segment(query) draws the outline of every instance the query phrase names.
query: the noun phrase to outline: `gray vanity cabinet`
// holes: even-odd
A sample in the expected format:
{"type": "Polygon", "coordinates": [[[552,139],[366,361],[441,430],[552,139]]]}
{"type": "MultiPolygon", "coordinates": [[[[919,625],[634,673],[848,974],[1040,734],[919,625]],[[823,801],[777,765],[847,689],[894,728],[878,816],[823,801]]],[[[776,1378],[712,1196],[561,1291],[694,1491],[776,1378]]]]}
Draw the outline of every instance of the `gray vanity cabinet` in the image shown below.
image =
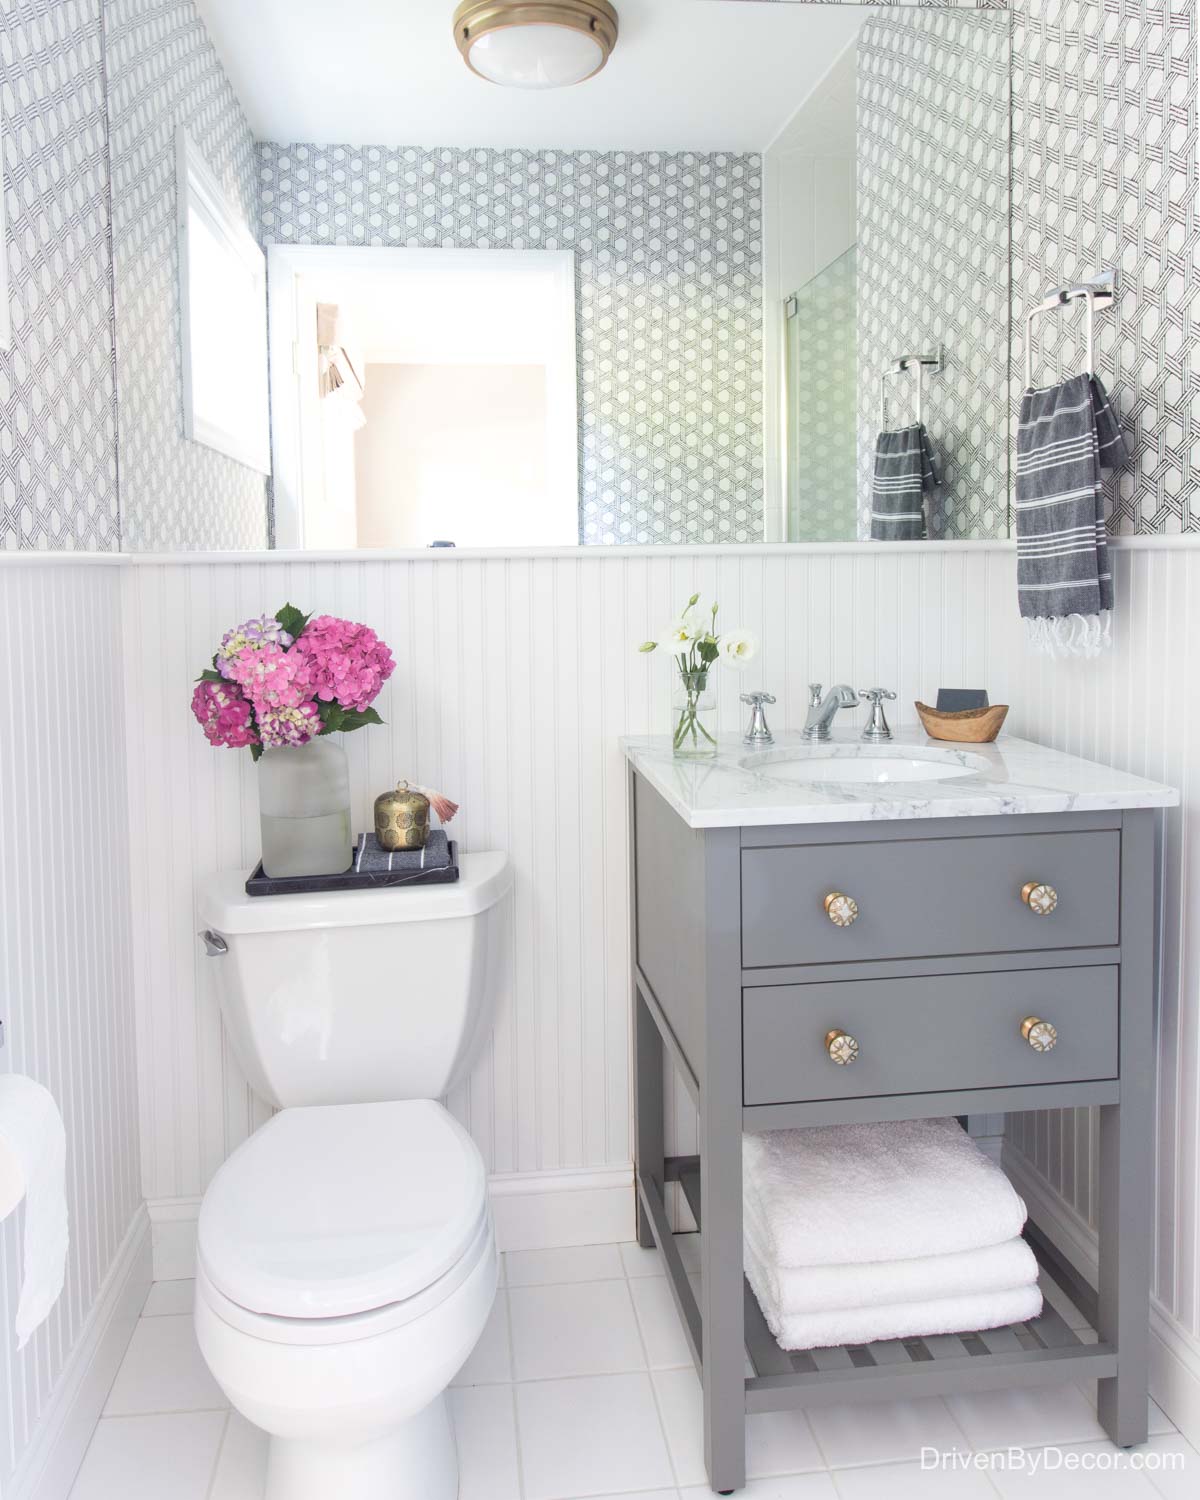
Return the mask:
{"type": "Polygon", "coordinates": [[[638,1233],[642,1245],[659,1244],[704,1389],[706,1463],[712,1488],[727,1492],[743,1485],[745,1413],[866,1398],[985,1390],[1012,1384],[1099,1379],[1099,1417],[1115,1442],[1126,1446],[1146,1438],[1151,1151],[1154,812],[1147,810],[692,829],[636,769],[630,772],[638,1233]],[[1099,1278],[1093,1289],[1031,1218],[1026,1235],[1044,1267],[1092,1323],[1098,1341],[1086,1343],[1048,1306],[1039,1318],[1009,1328],[788,1354],[771,1337],[742,1273],[742,1130],[1080,1106],[1100,1107],[1099,1278]],[[683,1079],[700,1112],[700,1149],[697,1157],[666,1157],[663,1128],[664,1054],[683,1079]],[[693,1292],[669,1226],[665,1192],[677,1181],[701,1227],[701,1291],[693,1292]]]}

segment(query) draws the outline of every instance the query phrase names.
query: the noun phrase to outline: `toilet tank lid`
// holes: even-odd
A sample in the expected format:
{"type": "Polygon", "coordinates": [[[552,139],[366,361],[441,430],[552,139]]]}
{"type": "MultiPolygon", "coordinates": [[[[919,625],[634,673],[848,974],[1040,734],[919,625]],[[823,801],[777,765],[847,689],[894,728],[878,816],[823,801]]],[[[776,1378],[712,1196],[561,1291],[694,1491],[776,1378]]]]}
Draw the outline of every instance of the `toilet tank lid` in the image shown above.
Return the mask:
{"type": "Polygon", "coordinates": [[[512,886],[512,871],[507,855],[501,851],[460,855],[460,879],[455,883],[420,887],[391,886],[376,889],[260,897],[249,897],[245,890],[246,872],[227,872],[210,876],[201,883],[197,910],[200,923],[223,934],[254,934],[468,917],[476,915],[497,904],[512,886]]]}

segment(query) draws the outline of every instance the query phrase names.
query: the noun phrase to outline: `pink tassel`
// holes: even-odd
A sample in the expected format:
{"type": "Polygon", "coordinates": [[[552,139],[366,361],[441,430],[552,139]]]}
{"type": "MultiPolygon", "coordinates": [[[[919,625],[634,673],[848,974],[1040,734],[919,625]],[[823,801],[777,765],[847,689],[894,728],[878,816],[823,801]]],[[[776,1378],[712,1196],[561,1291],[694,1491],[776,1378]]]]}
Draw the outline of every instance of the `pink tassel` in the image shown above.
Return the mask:
{"type": "Polygon", "coordinates": [[[424,786],[417,786],[413,788],[427,797],[433,810],[442,824],[446,824],[451,821],[459,809],[459,805],[439,792],[424,786]]]}

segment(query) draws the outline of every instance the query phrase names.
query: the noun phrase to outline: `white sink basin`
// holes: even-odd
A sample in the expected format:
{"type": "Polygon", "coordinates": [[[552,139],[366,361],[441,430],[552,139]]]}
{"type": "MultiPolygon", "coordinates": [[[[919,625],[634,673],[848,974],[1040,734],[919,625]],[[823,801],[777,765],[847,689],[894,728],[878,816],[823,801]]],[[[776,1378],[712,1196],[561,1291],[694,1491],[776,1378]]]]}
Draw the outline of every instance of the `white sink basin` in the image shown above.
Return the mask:
{"type": "Polygon", "coordinates": [[[780,755],[776,758],[747,757],[742,763],[745,768],[757,770],[775,779],[794,782],[867,785],[907,784],[969,777],[988,767],[988,762],[979,756],[943,755],[931,750],[920,755],[866,750],[859,753],[838,755],[819,751],[780,755]]]}

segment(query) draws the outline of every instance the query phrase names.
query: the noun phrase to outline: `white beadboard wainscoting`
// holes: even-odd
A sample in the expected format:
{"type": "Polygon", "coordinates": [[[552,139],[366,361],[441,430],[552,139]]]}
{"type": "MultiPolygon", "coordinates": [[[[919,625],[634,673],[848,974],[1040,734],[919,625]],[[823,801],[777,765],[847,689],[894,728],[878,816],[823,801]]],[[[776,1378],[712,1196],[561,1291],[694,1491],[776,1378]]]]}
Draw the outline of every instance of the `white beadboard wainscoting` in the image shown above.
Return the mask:
{"type": "MultiPolygon", "coordinates": [[[[670,664],[636,652],[696,590],[719,600],[724,623],[745,623],[763,637],[763,654],[745,674],[721,673],[721,713],[727,728],[740,723],[739,690],[762,683],[779,697],[776,722],[801,711],[810,679],[893,684],[906,704],[946,682],[987,682],[999,697],[1020,665],[1011,611],[1013,560],[1006,550],[930,552],[813,551],[626,554],[618,550],[546,557],[136,562],[125,570],[125,618],[138,1014],[145,1185],[172,1267],[195,1202],[216,1167],[263,1117],[223,1039],[207,960],[197,940],[196,881],[212,870],[249,867],[258,856],[255,773],[248,754],[210,750],[189,712],[191,684],[229,625],[285,602],[365,620],[390,642],[399,666],[378,704],[387,727],[347,736],[358,828],[370,826],[372,799],[402,776],[443,789],[463,805],[452,828],[466,849],[505,848],[517,868],[509,953],[490,1052],[449,1104],[473,1133],[502,1192],[525,1198],[540,1174],[568,1173],[580,1204],[614,1194],[623,1233],[631,1223],[625,779],[618,736],[666,728],[670,664]]],[[[559,1234],[595,1234],[586,1217],[568,1212],[559,1234]]],[[[681,1091],[678,1123],[686,1144],[691,1112],[681,1091]]]]}
{"type": "MultiPolygon", "coordinates": [[[[1015,712],[1018,731],[1047,744],[1177,786],[1183,805],[1168,812],[1163,824],[1161,976],[1156,1028],[1158,1096],[1153,1390],[1182,1431],[1200,1434],[1200,701],[1195,690],[1200,654],[1200,549],[1163,540],[1153,549],[1113,549],[1118,621],[1114,651],[1093,662],[1056,663],[1030,657],[1024,662],[1015,712]]],[[[1011,1119],[1004,1163],[1047,1211],[1059,1210],[1058,1226],[1065,1249],[1095,1260],[1093,1196],[1096,1138],[1093,1111],[1079,1110],[1024,1115],[1011,1119]]]]}
{"type": "MultiPolygon", "coordinates": [[[[349,615],[376,626],[393,647],[399,666],[379,705],[388,726],[348,737],[358,825],[368,826],[372,797],[402,775],[442,788],[464,805],[453,829],[466,848],[506,848],[516,865],[512,936],[494,1037],[486,1058],[449,1104],[477,1139],[496,1178],[501,1225],[527,1245],[628,1232],[631,1213],[625,794],[618,735],[666,729],[667,662],[635,652],[695,590],[720,601],[724,623],[744,623],[763,637],[762,655],[743,675],[719,674],[722,726],[741,724],[740,689],[761,684],[777,694],[776,724],[796,723],[810,679],[895,687],[901,719],[940,685],[981,685],[1012,706],[1010,730],[1182,786],[1186,805],[1166,822],[1156,1296],[1156,1388],[1175,1421],[1200,1429],[1200,1307],[1197,1296],[1197,965],[1200,919],[1194,766],[1200,759],[1200,709],[1189,687],[1200,551],[1166,545],[1114,550],[1119,602],[1115,650],[1098,662],[1046,663],[1027,655],[1014,604],[1015,553],[1010,547],[796,548],[431,558],[138,560],[124,568],[127,693],[144,1182],[161,1235],[160,1272],[185,1274],[196,1205],[211,1172],[263,1117],[225,1043],[196,931],[195,880],[213,869],[248,867],[258,855],[254,773],[248,755],[210,751],[188,711],[190,684],[228,625],[290,599],[303,608],[349,615]]],[[[1086,1113],[1030,1116],[1012,1122],[1007,1150],[1016,1171],[1037,1172],[1045,1193],[1087,1237],[1093,1145],[1086,1113]]],[[[692,1145],[691,1105],[677,1089],[674,1127],[679,1150],[692,1145]]]]}
{"type": "Polygon", "coordinates": [[[0,1011],[5,1033],[0,1070],[29,1074],[51,1090],[67,1123],[70,1244],[65,1291],[48,1320],[20,1353],[12,1335],[20,1284],[22,1209],[0,1226],[0,1383],[7,1415],[0,1422],[0,1491],[10,1500],[65,1496],[140,1311],[150,1279],[149,1229],[142,1205],[138,1135],[123,701],[120,578],[116,567],[63,562],[53,567],[0,564],[0,637],[5,642],[6,684],[0,699],[0,1011]]]}

